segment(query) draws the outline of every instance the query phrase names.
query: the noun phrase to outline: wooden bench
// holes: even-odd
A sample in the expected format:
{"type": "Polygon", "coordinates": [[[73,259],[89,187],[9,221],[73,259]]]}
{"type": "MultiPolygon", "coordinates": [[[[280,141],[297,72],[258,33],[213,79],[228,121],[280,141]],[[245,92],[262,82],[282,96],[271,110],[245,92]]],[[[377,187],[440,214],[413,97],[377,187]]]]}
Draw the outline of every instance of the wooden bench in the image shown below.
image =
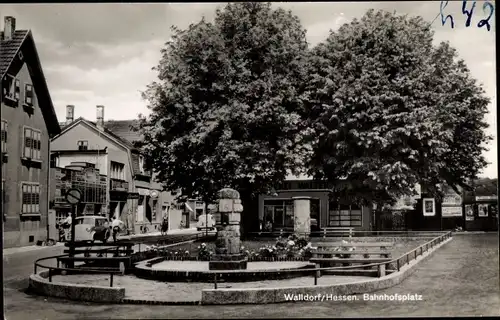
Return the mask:
{"type": "MultiPolygon", "coordinates": [[[[76,249],[72,252],[76,255],[77,254],[81,254],[88,255],[92,253],[98,254],[102,254],[106,255],[108,254],[123,255],[129,256],[135,251],[132,249],[122,249],[110,248],[108,249],[76,249]]],[[[67,254],[71,253],[71,249],[65,249],[63,253],[67,254]]]]}
{"type": "Polygon", "coordinates": [[[354,232],[354,228],[344,227],[326,227],[321,229],[323,236],[323,238],[326,238],[328,234],[329,235],[336,235],[352,237],[354,232]]]}
{"type": "Polygon", "coordinates": [[[389,258],[391,257],[391,253],[387,251],[356,251],[358,250],[349,251],[347,250],[335,251],[312,250],[313,258],[321,257],[326,258],[332,258],[333,256],[342,255],[347,255],[354,256],[361,255],[365,258],[370,258],[370,256],[378,256],[384,258],[389,258]]]}
{"type": "Polygon", "coordinates": [[[312,247],[325,248],[337,247],[344,248],[374,248],[378,247],[382,250],[389,249],[387,248],[391,248],[395,245],[391,242],[350,242],[346,243],[340,242],[319,242],[317,243],[312,243],[312,247]]]}
{"type": "Polygon", "coordinates": [[[130,265],[131,258],[129,256],[113,257],[83,257],[80,256],[76,257],[58,257],[57,259],[57,263],[59,267],[59,263],[66,265],[70,262],[93,262],[100,261],[117,262],[121,263],[122,262],[126,265],[124,266],[130,265]]]}
{"type": "Polygon", "coordinates": [[[388,262],[392,260],[393,259],[387,258],[311,258],[309,261],[313,263],[319,264],[323,267],[324,266],[334,266],[340,264],[368,264],[388,262]]]}

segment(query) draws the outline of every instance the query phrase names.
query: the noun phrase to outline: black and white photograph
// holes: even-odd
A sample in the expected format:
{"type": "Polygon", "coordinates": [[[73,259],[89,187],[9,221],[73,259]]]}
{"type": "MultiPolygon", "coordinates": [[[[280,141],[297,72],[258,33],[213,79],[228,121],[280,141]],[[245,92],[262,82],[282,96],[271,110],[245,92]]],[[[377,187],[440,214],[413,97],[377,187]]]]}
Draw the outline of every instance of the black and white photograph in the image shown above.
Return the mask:
{"type": "Polygon", "coordinates": [[[308,2],[0,3],[1,195],[3,306],[4,319],[172,319],[466,317],[500,316],[500,288],[496,74],[496,4],[493,0],[458,1],[397,1],[308,2]]]}

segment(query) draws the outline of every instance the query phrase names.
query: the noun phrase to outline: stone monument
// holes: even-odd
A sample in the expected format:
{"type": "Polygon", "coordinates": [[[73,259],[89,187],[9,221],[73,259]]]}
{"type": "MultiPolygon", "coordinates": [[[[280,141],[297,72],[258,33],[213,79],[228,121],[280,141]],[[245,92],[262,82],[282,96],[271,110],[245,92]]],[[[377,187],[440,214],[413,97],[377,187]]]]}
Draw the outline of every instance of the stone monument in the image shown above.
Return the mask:
{"type": "Polygon", "coordinates": [[[213,215],[216,221],[217,234],[215,254],[209,263],[209,270],[241,270],[247,268],[247,259],[245,255],[240,253],[241,242],[240,239],[240,229],[241,213],[243,209],[240,198],[239,192],[233,189],[227,188],[219,190],[218,197],[218,202],[213,215]]]}

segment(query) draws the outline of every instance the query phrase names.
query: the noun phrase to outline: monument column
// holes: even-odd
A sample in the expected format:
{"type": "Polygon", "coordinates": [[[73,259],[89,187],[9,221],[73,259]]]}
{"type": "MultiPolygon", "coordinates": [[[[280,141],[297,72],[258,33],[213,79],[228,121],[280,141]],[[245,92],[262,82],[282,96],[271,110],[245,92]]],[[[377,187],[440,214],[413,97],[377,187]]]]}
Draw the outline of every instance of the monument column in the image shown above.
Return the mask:
{"type": "Polygon", "coordinates": [[[311,197],[303,196],[293,197],[294,205],[294,233],[298,236],[308,236],[310,232],[310,201],[311,197]]]}

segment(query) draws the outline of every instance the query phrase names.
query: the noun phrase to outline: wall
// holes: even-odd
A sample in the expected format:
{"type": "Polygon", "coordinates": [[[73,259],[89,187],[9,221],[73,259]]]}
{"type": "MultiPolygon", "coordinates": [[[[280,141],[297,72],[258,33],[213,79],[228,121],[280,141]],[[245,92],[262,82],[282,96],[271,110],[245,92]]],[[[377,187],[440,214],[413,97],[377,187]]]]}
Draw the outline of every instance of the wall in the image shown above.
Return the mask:
{"type": "Polygon", "coordinates": [[[66,154],[60,155],[59,166],[67,165],[71,162],[88,162],[96,164],[102,174],[107,176],[107,186],[108,184],[107,199],[111,202],[121,202],[125,205],[120,206],[120,217],[123,221],[132,220],[129,216],[133,214],[131,209],[132,203],[126,199],[125,192],[118,194],[110,192],[110,181],[111,177],[110,172],[111,161],[113,161],[124,164],[124,171],[125,179],[128,183],[128,192],[134,191],[133,174],[129,154],[129,150],[119,144],[114,140],[103,134],[99,134],[96,129],[81,120],[76,125],[57,137],[51,142],[52,151],[77,150],[77,140],[88,140],[88,148],[94,150],[107,148],[107,155],[100,155],[98,159],[96,154],[90,154],[83,152],[76,151],[71,154],[66,154]],[[99,158],[98,166],[96,163],[99,158]]]}
{"type": "Polygon", "coordinates": [[[307,196],[312,198],[316,198],[320,199],[320,207],[319,211],[320,217],[320,221],[318,221],[320,227],[326,226],[326,222],[328,209],[328,201],[329,195],[328,191],[281,191],[283,192],[278,192],[278,196],[275,197],[270,195],[259,195],[258,201],[259,203],[259,211],[258,213],[259,219],[262,219],[264,214],[264,200],[273,200],[290,199],[297,196],[307,196]]]}
{"type": "Polygon", "coordinates": [[[17,107],[6,106],[2,101],[1,110],[1,118],[8,122],[8,138],[7,142],[8,162],[2,164],[2,177],[5,181],[5,207],[6,219],[4,223],[4,248],[19,246],[32,245],[39,240],[45,240],[47,232],[48,186],[49,165],[50,161],[49,138],[46,124],[41,111],[37,97],[35,88],[33,103],[34,107],[34,115],[29,115],[23,108],[25,84],[32,83],[27,66],[24,64],[16,76],[20,81],[20,100],[17,107]],[[23,153],[24,126],[28,126],[36,129],[41,130],[41,168],[30,168],[20,164],[23,153]],[[22,181],[38,182],[40,186],[40,216],[36,218],[21,218],[22,203],[21,186],[22,181]],[[29,242],[29,235],[34,236],[34,242],[29,242]]]}

